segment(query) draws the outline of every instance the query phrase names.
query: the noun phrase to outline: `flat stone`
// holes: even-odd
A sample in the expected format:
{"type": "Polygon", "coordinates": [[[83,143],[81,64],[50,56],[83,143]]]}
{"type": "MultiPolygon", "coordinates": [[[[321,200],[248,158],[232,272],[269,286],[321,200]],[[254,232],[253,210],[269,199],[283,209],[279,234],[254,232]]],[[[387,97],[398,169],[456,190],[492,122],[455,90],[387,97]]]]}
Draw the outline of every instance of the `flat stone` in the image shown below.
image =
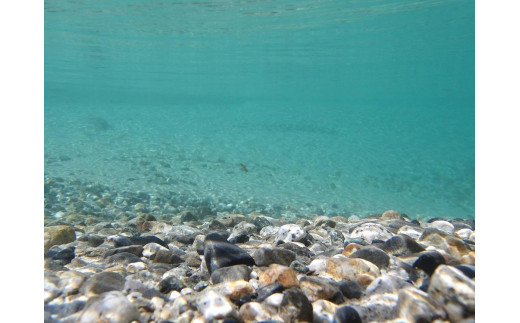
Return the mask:
{"type": "Polygon", "coordinates": [[[371,262],[377,266],[381,269],[387,268],[389,264],[390,258],[384,251],[376,247],[370,246],[366,246],[351,254],[349,258],[359,258],[364,259],[371,262]]]}
{"type": "Polygon", "coordinates": [[[432,275],[428,289],[428,295],[436,302],[441,305],[448,315],[450,320],[455,321],[460,321],[466,319],[474,319],[475,313],[475,282],[462,273],[461,271],[453,267],[445,265],[439,265],[432,275]]]}
{"type": "Polygon", "coordinates": [[[242,264],[250,266],[255,265],[254,259],[244,250],[239,247],[227,242],[208,240],[207,237],[204,246],[204,257],[207,268],[210,274],[217,269],[230,266],[242,264]]]}
{"type": "Polygon", "coordinates": [[[178,255],[172,251],[170,250],[164,250],[160,249],[156,251],[156,253],[152,256],[151,260],[155,263],[174,264],[180,264],[184,262],[184,260],[178,255]]]}
{"type": "Polygon", "coordinates": [[[76,237],[74,228],[70,226],[66,225],[59,225],[55,226],[50,226],[44,227],[44,252],[47,252],[52,246],[66,244],[75,241],[76,237]]]}
{"type": "Polygon", "coordinates": [[[293,322],[297,321],[302,322],[313,322],[313,307],[311,302],[307,298],[303,292],[296,288],[291,288],[283,292],[283,297],[282,301],[280,305],[279,313],[281,318],[286,322],[293,322]]]}
{"type": "Polygon", "coordinates": [[[283,265],[288,267],[296,258],[296,254],[292,251],[282,248],[272,248],[264,247],[256,250],[252,255],[252,256],[257,266],[268,266],[274,263],[283,265]]]}
{"type": "Polygon", "coordinates": [[[103,272],[96,274],[86,280],[83,284],[81,288],[82,293],[89,295],[99,295],[106,292],[111,291],[122,291],[124,287],[125,283],[125,278],[121,274],[113,272],[103,272]]]}
{"type": "Polygon", "coordinates": [[[435,221],[434,221],[428,224],[428,228],[434,228],[444,232],[448,234],[453,234],[455,228],[454,225],[447,221],[439,220],[435,221]]]}
{"type": "Polygon", "coordinates": [[[338,287],[346,299],[357,299],[361,298],[364,292],[364,288],[356,281],[352,280],[353,281],[341,281],[338,283],[338,287]]]}
{"type": "Polygon", "coordinates": [[[277,313],[268,307],[260,303],[254,302],[249,302],[241,306],[239,311],[241,319],[247,322],[271,322],[268,320],[277,320],[275,319],[282,320],[276,315],[277,313]]]}
{"type": "Polygon", "coordinates": [[[387,210],[381,215],[381,219],[384,220],[392,220],[401,219],[402,217],[400,213],[396,211],[392,210],[387,210]]]}
{"type": "Polygon", "coordinates": [[[374,294],[393,293],[397,293],[401,289],[406,286],[412,286],[407,281],[399,277],[392,275],[385,274],[375,279],[366,289],[366,296],[370,296],[374,294]]]}
{"type": "Polygon", "coordinates": [[[241,280],[245,280],[245,281],[249,280],[249,277],[251,273],[251,268],[246,265],[235,265],[232,266],[220,268],[214,271],[211,275],[211,280],[213,284],[217,284],[223,282],[231,282],[241,280]]]}
{"type": "Polygon", "coordinates": [[[80,323],[102,322],[119,323],[128,323],[134,321],[139,321],[139,312],[136,306],[129,301],[121,292],[113,291],[101,294],[101,295],[90,298],[78,318],[77,322],[80,323]]]}
{"type": "Polygon", "coordinates": [[[241,280],[237,281],[225,282],[213,285],[210,287],[208,287],[208,290],[212,290],[223,296],[235,301],[240,299],[254,292],[254,290],[249,282],[241,280]]]}

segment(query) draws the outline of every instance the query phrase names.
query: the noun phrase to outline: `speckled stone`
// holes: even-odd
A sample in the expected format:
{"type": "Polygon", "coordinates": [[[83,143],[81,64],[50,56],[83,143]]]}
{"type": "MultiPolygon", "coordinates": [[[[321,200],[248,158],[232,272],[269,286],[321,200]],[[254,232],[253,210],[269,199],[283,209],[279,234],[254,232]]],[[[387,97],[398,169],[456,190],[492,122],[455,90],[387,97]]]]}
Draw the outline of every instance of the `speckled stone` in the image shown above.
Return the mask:
{"type": "Polygon", "coordinates": [[[224,296],[232,300],[237,300],[250,294],[254,292],[254,290],[249,282],[241,280],[237,281],[220,283],[207,288],[208,290],[212,290],[216,292],[220,295],[224,296]]]}
{"type": "Polygon", "coordinates": [[[354,229],[350,235],[351,238],[356,239],[361,239],[365,241],[370,244],[374,240],[381,240],[385,241],[393,236],[384,226],[376,223],[364,223],[354,229]]]}
{"type": "Polygon", "coordinates": [[[266,270],[260,273],[259,277],[259,281],[264,284],[281,283],[285,288],[289,288],[300,285],[295,272],[290,268],[286,266],[275,264],[271,264],[266,270]]]}
{"type": "Polygon", "coordinates": [[[73,242],[76,238],[75,232],[73,227],[66,225],[58,225],[56,226],[50,226],[44,227],[44,252],[47,252],[52,246],[64,244],[71,242],[73,242]]]}
{"type": "Polygon", "coordinates": [[[277,313],[270,308],[260,303],[254,302],[248,302],[241,306],[239,313],[240,313],[241,318],[247,322],[254,322],[274,320],[282,320],[278,317],[277,313]]]}
{"type": "Polygon", "coordinates": [[[377,266],[370,262],[359,258],[350,259],[342,255],[336,255],[328,260],[327,263],[326,273],[330,275],[337,280],[355,280],[362,286],[368,286],[376,277],[380,276],[380,272],[377,266]]]}
{"type": "Polygon", "coordinates": [[[428,295],[436,302],[442,305],[443,309],[447,312],[450,320],[457,321],[474,318],[475,314],[475,282],[462,273],[461,271],[453,267],[445,265],[439,265],[432,275],[428,289],[428,295]]]}
{"type": "Polygon", "coordinates": [[[396,308],[396,314],[399,318],[408,320],[410,322],[432,322],[436,320],[443,320],[447,319],[446,313],[435,304],[432,301],[426,293],[410,286],[409,286],[398,291],[398,300],[396,308]]]}
{"type": "Polygon", "coordinates": [[[333,322],[334,318],[334,314],[337,307],[337,305],[333,303],[323,299],[312,302],[313,312],[313,323],[329,323],[333,322]]]}
{"type": "Polygon", "coordinates": [[[110,292],[107,292],[95,297],[90,298],[78,318],[77,322],[80,323],[102,322],[119,323],[128,323],[134,321],[139,321],[139,312],[136,306],[129,301],[121,292],[114,291],[110,292]]]}
{"type": "Polygon", "coordinates": [[[278,233],[276,240],[277,241],[287,242],[291,242],[295,241],[297,242],[301,241],[306,237],[307,233],[299,225],[293,224],[287,224],[280,227],[278,233]]]}
{"type": "Polygon", "coordinates": [[[293,322],[297,321],[302,322],[313,322],[313,309],[312,304],[307,298],[303,292],[296,288],[291,288],[283,292],[283,298],[281,303],[279,312],[282,319],[286,322],[293,322]]]}
{"type": "Polygon", "coordinates": [[[386,241],[382,248],[386,252],[394,256],[406,256],[426,250],[420,245],[412,238],[408,236],[403,234],[399,234],[392,237],[386,241]]]}

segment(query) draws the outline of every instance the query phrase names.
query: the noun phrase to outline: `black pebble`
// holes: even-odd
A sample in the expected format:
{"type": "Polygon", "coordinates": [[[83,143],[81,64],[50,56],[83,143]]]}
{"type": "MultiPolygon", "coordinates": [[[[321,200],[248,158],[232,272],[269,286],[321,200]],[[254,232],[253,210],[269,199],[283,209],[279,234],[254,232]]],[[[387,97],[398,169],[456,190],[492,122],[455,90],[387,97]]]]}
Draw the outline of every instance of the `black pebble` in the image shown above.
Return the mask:
{"type": "Polygon", "coordinates": [[[208,271],[211,274],[215,269],[241,264],[251,266],[255,265],[254,259],[244,250],[239,247],[228,242],[212,240],[209,240],[207,235],[204,245],[204,257],[208,271]]]}
{"type": "Polygon", "coordinates": [[[444,258],[439,252],[435,251],[428,251],[422,253],[414,263],[413,266],[414,268],[423,270],[427,275],[431,276],[435,270],[439,265],[446,264],[446,262],[444,258]]]}
{"type": "Polygon", "coordinates": [[[228,242],[235,244],[236,243],[244,243],[248,241],[249,241],[249,236],[247,234],[243,233],[242,233],[230,239],[228,239],[228,242]]]}
{"type": "Polygon", "coordinates": [[[149,243],[156,243],[165,247],[168,248],[168,245],[161,239],[155,236],[140,236],[138,237],[129,237],[131,244],[138,245],[143,245],[143,246],[149,243]]]}
{"type": "Polygon", "coordinates": [[[127,252],[121,252],[123,253],[118,253],[106,258],[106,262],[110,264],[118,263],[121,264],[129,264],[135,262],[143,262],[143,260],[135,255],[127,252]]]}
{"type": "Polygon", "coordinates": [[[362,295],[364,291],[363,287],[357,282],[355,281],[342,281],[340,282],[339,283],[339,288],[340,290],[346,298],[350,299],[357,298],[361,298],[362,295]]]}
{"type": "Polygon", "coordinates": [[[353,307],[349,306],[343,306],[338,308],[337,308],[335,313],[333,322],[336,323],[362,323],[362,321],[359,315],[359,314],[353,307]]]}

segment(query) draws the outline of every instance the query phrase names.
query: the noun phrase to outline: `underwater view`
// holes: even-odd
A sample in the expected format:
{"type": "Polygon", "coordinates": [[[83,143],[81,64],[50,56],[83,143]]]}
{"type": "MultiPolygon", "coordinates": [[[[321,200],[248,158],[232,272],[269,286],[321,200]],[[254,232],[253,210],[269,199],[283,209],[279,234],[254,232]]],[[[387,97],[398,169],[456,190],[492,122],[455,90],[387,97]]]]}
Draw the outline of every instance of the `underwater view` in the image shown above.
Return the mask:
{"type": "Polygon", "coordinates": [[[183,198],[209,205],[215,211],[266,212],[279,216],[285,213],[365,216],[393,208],[413,218],[449,217],[454,218],[474,218],[475,159],[474,154],[474,6],[472,1],[218,1],[53,1],[45,1],[45,177],[107,186],[117,191],[143,192],[166,198],[183,198]]]}
{"type": "Polygon", "coordinates": [[[46,322],[89,322],[117,317],[113,322],[199,322],[234,318],[238,321],[381,322],[399,318],[420,322],[469,319],[474,316],[475,204],[475,2],[467,0],[203,0],[199,1],[85,0],[46,0],[44,7],[44,165],[46,281],[45,308],[46,322]],[[231,280],[214,274],[235,266],[244,266],[231,276],[249,286],[223,300],[221,290],[210,289],[231,280]],[[457,306],[440,307],[447,289],[463,292],[457,306]],[[264,269],[276,271],[289,269],[296,281],[270,280],[264,269]],[[304,294],[313,311],[283,309],[304,294]],[[388,299],[377,299],[381,282],[396,294],[388,299]],[[95,307],[115,301],[117,311],[109,315],[95,307]],[[408,298],[421,302],[421,312],[406,306],[408,298]],[[315,295],[309,285],[322,285],[327,295],[315,295]],[[274,311],[268,300],[284,291],[274,311]],[[359,268],[359,273],[346,273],[348,268],[359,268]],[[442,286],[452,278],[458,285],[442,286]],[[177,304],[181,298],[192,307],[177,304]],[[142,285],[127,285],[133,279],[142,285]],[[473,304],[467,291],[473,289],[473,304]]]}

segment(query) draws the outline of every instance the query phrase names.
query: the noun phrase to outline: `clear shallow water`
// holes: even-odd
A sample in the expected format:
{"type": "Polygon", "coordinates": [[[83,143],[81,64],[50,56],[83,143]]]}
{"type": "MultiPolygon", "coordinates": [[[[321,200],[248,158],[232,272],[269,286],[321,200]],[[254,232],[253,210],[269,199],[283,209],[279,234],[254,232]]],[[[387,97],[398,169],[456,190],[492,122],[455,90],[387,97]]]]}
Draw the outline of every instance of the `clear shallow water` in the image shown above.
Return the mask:
{"type": "Polygon", "coordinates": [[[96,1],[76,2],[52,0],[45,3],[45,176],[101,183],[119,190],[144,191],[154,194],[170,191],[232,204],[247,200],[304,213],[350,214],[367,215],[393,208],[411,216],[474,217],[474,1],[96,1]],[[248,173],[241,170],[240,162],[248,166],[248,173]]]}

